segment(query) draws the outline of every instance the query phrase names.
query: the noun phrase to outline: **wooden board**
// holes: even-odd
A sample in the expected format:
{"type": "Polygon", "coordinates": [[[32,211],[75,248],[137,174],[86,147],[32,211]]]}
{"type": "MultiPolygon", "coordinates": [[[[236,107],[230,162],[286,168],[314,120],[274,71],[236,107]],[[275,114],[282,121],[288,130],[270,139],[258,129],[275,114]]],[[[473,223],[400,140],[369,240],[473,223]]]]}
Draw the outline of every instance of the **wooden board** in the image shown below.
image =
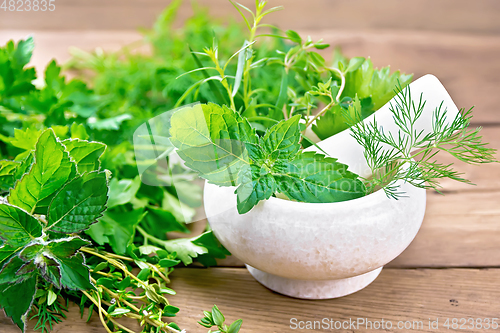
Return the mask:
{"type": "MultiPolygon", "coordinates": [[[[500,34],[500,3],[496,0],[442,0],[438,1],[432,0],[405,1],[395,0],[374,1],[370,0],[310,0],[306,2],[302,0],[289,0],[283,1],[271,0],[268,7],[284,5],[285,10],[271,15],[267,19],[267,23],[277,24],[284,29],[308,29],[329,28],[350,30],[351,29],[393,29],[462,32],[478,34],[500,34]]],[[[139,26],[150,27],[155,18],[170,1],[160,0],[52,0],[56,7],[55,11],[21,12],[0,10],[0,29],[44,29],[57,30],[80,29],[134,29],[139,26]]],[[[239,20],[239,16],[228,0],[197,0],[201,5],[210,6],[210,14],[224,18],[228,16],[239,20]]],[[[185,0],[178,15],[181,21],[191,15],[190,2],[185,0]]],[[[255,9],[254,0],[240,0],[240,2],[250,8],[255,9]]]]}
{"type": "MultiPolygon", "coordinates": [[[[447,318],[487,318],[498,317],[500,290],[500,163],[478,167],[457,163],[456,168],[478,185],[473,187],[449,181],[443,183],[446,197],[428,191],[427,212],[421,230],[409,248],[385,268],[378,279],[367,288],[353,295],[334,300],[317,301],[297,300],[273,293],[256,282],[244,268],[178,269],[172,276],[172,286],[178,293],[170,302],[182,309],[176,321],[190,333],[207,331],[196,324],[202,313],[216,302],[229,320],[244,318],[243,333],[291,332],[290,318],[305,321],[320,321],[327,318],[339,321],[362,318],[372,321],[391,320],[393,327],[389,332],[450,332],[444,325],[447,318]],[[416,329],[395,329],[398,321],[424,324],[416,329]],[[439,320],[439,329],[429,328],[429,321],[439,320]]],[[[500,149],[500,113],[498,109],[500,36],[500,2],[496,0],[421,0],[409,1],[387,0],[313,0],[306,3],[302,0],[272,1],[271,5],[285,4],[287,9],[270,17],[271,22],[341,47],[348,56],[370,56],[377,67],[391,64],[392,68],[415,73],[416,77],[429,73],[435,74],[443,83],[459,107],[476,106],[474,124],[485,126],[483,135],[496,149],[500,149]]],[[[0,11],[0,45],[12,38],[17,39],[34,33],[37,45],[32,63],[40,70],[54,57],[63,62],[69,59],[68,48],[73,45],[88,51],[98,47],[111,52],[140,39],[140,34],[133,30],[140,26],[151,26],[153,19],[169,1],[157,0],[138,1],[128,0],[56,0],[56,12],[16,13],[0,11]]],[[[96,315],[88,324],[80,319],[76,305],[71,305],[67,320],[54,328],[55,333],[105,333],[96,315]]],[[[203,4],[211,4],[210,12],[221,17],[237,15],[226,0],[199,0],[203,4]]],[[[4,315],[0,315],[0,333],[20,332],[4,315]]],[[[181,9],[177,26],[191,14],[186,0],[181,9]]],[[[345,332],[378,332],[360,327],[345,332]]],[[[461,332],[480,332],[465,325],[461,332]]],[[[442,156],[441,163],[454,162],[448,156],[442,156]]],[[[253,0],[241,0],[250,7],[253,0]]],[[[236,259],[228,265],[242,265],[236,259]]],[[[33,320],[28,331],[32,333],[33,320]]]]}
{"type": "MultiPolygon", "coordinates": [[[[500,296],[500,269],[384,269],[378,279],[365,289],[352,295],[338,299],[317,301],[293,299],[270,291],[255,281],[244,268],[213,268],[209,269],[179,269],[173,273],[172,287],[179,292],[177,296],[170,297],[171,304],[182,308],[175,321],[189,333],[207,331],[196,323],[202,316],[202,311],[210,309],[215,302],[224,313],[228,321],[244,318],[242,333],[280,333],[291,332],[295,324],[294,317],[299,321],[322,321],[325,317],[331,325],[331,320],[342,322],[362,318],[373,323],[383,321],[392,323],[394,329],[382,331],[397,332],[451,332],[444,326],[447,318],[489,318],[500,317],[496,305],[500,296]],[[408,327],[413,325],[414,329],[400,330],[395,329],[400,322],[408,327]],[[438,329],[429,328],[429,319],[433,321],[438,320],[438,329]]],[[[69,318],[64,325],[57,325],[53,332],[90,333],[106,333],[95,315],[88,325],[80,319],[76,305],[71,305],[69,318]]],[[[18,333],[17,329],[2,316],[0,320],[1,333],[18,333]]],[[[368,330],[363,325],[348,332],[368,332],[377,330],[368,330]]],[[[469,329],[465,326],[460,332],[479,332],[479,329],[469,329]]]]}

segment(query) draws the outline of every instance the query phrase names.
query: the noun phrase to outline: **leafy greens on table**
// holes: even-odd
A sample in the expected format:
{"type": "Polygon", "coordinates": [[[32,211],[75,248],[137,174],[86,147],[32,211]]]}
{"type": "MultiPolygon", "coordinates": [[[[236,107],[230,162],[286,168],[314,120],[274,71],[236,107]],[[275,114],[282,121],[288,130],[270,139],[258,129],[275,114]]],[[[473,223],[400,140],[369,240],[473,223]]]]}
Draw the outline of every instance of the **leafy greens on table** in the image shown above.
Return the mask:
{"type": "MultiPolygon", "coordinates": [[[[219,186],[235,186],[238,212],[245,213],[260,202],[280,193],[291,200],[310,202],[331,202],[355,199],[382,187],[389,195],[394,194],[393,182],[402,178],[417,186],[437,188],[439,179],[446,177],[465,182],[451,167],[434,162],[436,150],[448,152],[462,161],[477,163],[494,161],[492,149],[486,148],[477,131],[468,131],[469,113],[446,128],[442,121],[443,112],[436,111],[434,132],[424,138],[411,131],[411,124],[418,118],[420,109],[400,99],[392,109],[399,122],[401,143],[385,135],[375,126],[365,126],[360,121],[372,114],[410,83],[413,76],[390,71],[389,67],[375,69],[370,59],[359,57],[348,59],[335,49],[332,63],[323,58],[329,44],[302,37],[295,31],[284,31],[262,23],[263,18],[282,7],[266,8],[267,1],[256,1],[255,12],[231,1],[244,19],[244,24],[222,24],[210,17],[205,9],[196,8],[181,30],[171,27],[181,0],[175,0],[160,16],[152,29],[144,33],[144,40],[114,53],[73,51],[73,58],[64,70],[54,61],[49,63],[42,76],[28,66],[35,46],[32,37],[0,47],[0,230],[0,305],[20,328],[24,329],[28,319],[38,319],[34,329],[48,331],[64,318],[68,300],[90,309],[88,321],[95,311],[108,333],[115,330],[133,332],[120,321],[121,316],[136,319],[141,325],[141,332],[182,332],[176,324],[164,319],[176,316],[179,308],[169,304],[165,295],[176,294],[167,286],[172,269],[181,263],[187,265],[196,260],[208,267],[229,254],[209,230],[196,237],[171,239],[169,232],[190,232],[185,223],[193,219],[201,200],[201,189],[195,184],[150,186],[139,174],[132,144],[132,134],[139,125],[171,109],[195,102],[204,103],[179,109],[172,117],[169,138],[186,164],[175,168],[176,176],[193,179],[198,175],[219,186]],[[301,149],[350,127],[357,141],[363,146],[374,177],[361,179],[331,157],[301,149]],[[148,55],[135,50],[144,44],[152,50],[148,55]],[[379,145],[387,145],[393,149],[383,153],[379,145]],[[412,168],[402,169],[402,164],[410,161],[412,168]],[[190,199],[181,203],[180,196],[190,199]]],[[[211,312],[205,311],[200,325],[226,333],[238,333],[242,320],[236,320],[228,328],[218,307],[214,306],[211,312]]]]}

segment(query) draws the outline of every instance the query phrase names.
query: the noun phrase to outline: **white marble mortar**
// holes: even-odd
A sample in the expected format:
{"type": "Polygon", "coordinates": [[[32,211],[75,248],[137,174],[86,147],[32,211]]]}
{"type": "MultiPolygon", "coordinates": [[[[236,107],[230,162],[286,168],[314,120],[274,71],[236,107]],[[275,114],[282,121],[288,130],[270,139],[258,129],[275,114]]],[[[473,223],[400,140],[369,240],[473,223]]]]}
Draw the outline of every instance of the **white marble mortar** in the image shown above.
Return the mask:
{"type": "MultiPolygon", "coordinates": [[[[314,299],[333,298],[348,295],[365,287],[377,277],[383,266],[398,256],[412,241],[420,228],[425,212],[426,192],[407,183],[399,182],[402,191],[406,192],[406,196],[397,200],[388,198],[382,190],[354,200],[334,203],[303,203],[274,198],[261,202],[248,213],[240,215],[236,210],[235,187],[220,187],[206,183],[204,191],[204,200],[206,215],[216,236],[231,253],[247,264],[250,273],[265,286],[280,293],[293,297],[314,299]]],[[[427,102],[420,126],[425,130],[430,130],[432,110],[443,101],[448,110],[449,120],[454,118],[458,110],[442,85],[434,76],[428,75],[411,84],[412,98],[417,99],[422,91],[427,102]]],[[[367,176],[367,169],[363,153],[347,130],[319,143],[320,147],[330,155],[349,165],[351,171],[367,176]]],[[[377,120],[388,131],[395,129],[387,105],[376,112],[377,120]]],[[[373,121],[371,116],[364,121],[373,121]]]]}

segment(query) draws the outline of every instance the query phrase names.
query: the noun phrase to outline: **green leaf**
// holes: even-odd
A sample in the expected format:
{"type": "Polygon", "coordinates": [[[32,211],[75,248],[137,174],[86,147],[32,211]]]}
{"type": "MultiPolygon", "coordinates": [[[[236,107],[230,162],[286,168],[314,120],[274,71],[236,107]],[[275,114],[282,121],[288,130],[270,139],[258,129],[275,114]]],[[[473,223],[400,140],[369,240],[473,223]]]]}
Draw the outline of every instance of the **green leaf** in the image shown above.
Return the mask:
{"type": "Polygon", "coordinates": [[[240,331],[242,324],[242,319],[237,319],[239,320],[234,321],[229,327],[227,331],[227,333],[238,333],[240,331]]]}
{"type": "Polygon", "coordinates": [[[72,257],[81,247],[90,245],[90,242],[79,237],[71,237],[67,238],[63,238],[58,240],[50,241],[46,247],[54,256],[59,257],[72,257]]]}
{"type": "Polygon", "coordinates": [[[68,151],[70,155],[77,164],[77,169],[80,174],[92,171],[96,171],[100,169],[100,158],[106,149],[106,145],[98,142],[90,142],[78,139],[68,139],[61,142],[66,146],[66,151],[68,151]]]}
{"type": "Polygon", "coordinates": [[[126,254],[127,246],[132,243],[137,225],[143,220],[147,213],[142,208],[130,211],[123,212],[113,211],[106,211],[100,219],[99,222],[91,226],[87,233],[96,241],[101,245],[109,243],[114,252],[120,254],[126,254]]]}
{"type": "Polygon", "coordinates": [[[108,189],[106,176],[106,172],[91,172],[75,178],[66,184],[57,194],[52,201],[49,207],[47,219],[47,230],[62,233],[75,233],[86,229],[100,217],[105,209],[108,189]]]}
{"type": "Polygon", "coordinates": [[[89,136],[84,125],[82,124],[78,124],[74,122],[71,126],[70,130],[71,134],[71,138],[76,139],[86,140],[90,137],[89,136]]]}
{"type": "Polygon", "coordinates": [[[192,240],[193,243],[207,248],[212,255],[220,259],[223,259],[227,256],[231,254],[218,240],[213,232],[214,231],[207,231],[192,240]]]}
{"type": "Polygon", "coordinates": [[[185,224],[178,221],[171,212],[163,209],[150,206],[148,209],[148,214],[145,220],[146,224],[146,230],[152,231],[149,233],[160,234],[164,234],[168,232],[179,231],[177,232],[189,233],[190,231],[185,224]]]}
{"type": "Polygon", "coordinates": [[[14,51],[13,58],[16,62],[16,65],[22,68],[30,62],[33,53],[34,47],[34,40],[32,36],[30,36],[25,40],[21,40],[18,42],[16,50],[14,51]]]}
{"type": "Polygon", "coordinates": [[[4,244],[0,249],[0,270],[8,260],[12,258],[13,255],[20,251],[23,247],[21,246],[10,246],[6,244],[4,244]]]}
{"type": "Polygon", "coordinates": [[[146,281],[148,278],[151,272],[152,271],[148,268],[144,268],[137,274],[137,278],[143,281],[146,281]]]}
{"type": "Polygon", "coordinates": [[[125,314],[130,312],[130,309],[124,308],[115,308],[109,315],[113,317],[120,316],[124,315],[125,314]]]}
{"type": "Polygon", "coordinates": [[[0,285],[0,308],[3,308],[7,316],[11,318],[16,325],[24,332],[25,331],[29,313],[33,302],[36,291],[36,278],[33,277],[14,285],[8,284],[0,285]]]}
{"type": "Polygon", "coordinates": [[[5,244],[13,247],[23,247],[32,240],[41,236],[42,234],[42,226],[37,219],[32,216],[25,211],[17,207],[6,204],[0,204],[0,236],[4,241],[5,244]]]}
{"type": "Polygon", "coordinates": [[[16,183],[15,187],[7,198],[10,203],[28,211],[33,213],[42,200],[53,196],[66,182],[70,177],[76,174],[76,169],[74,164],[70,159],[68,154],[61,143],[56,137],[52,130],[48,129],[40,136],[36,145],[35,156],[35,161],[31,167],[30,171],[22,177],[20,181],[16,183]]]}
{"type": "Polygon", "coordinates": [[[14,129],[14,138],[6,138],[4,141],[12,145],[12,146],[26,150],[31,150],[35,148],[36,144],[42,131],[33,129],[29,127],[23,130],[19,129],[14,129]]]}
{"type": "Polygon", "coordinates": [[[217,326],[221,326],[224,324],[225,318],[216,305],[214,305],[212,309],[212,317],[214,322],[217,326]]]}
{"type": "Polygon", "coordinates": [[[246,213],[252,209],[259,201],[268,199],[277,191],[277,185],[275,180],[268,170],[263,167],[252,165],[251,168],[252,171],[241,175],[239,180],[240,186],[236,189],[237,199],[237,208],[239,213],[242,214],[246,213]]]}
{"type": "Polygon", "coordinates": [[[18,167],[20,163],[13,161],[1,160],[0,163],[0,193],[3,191],[7,191],[10,189],[9,188],[13,187],[15,179],[14,176],[18,167]]]}
{"type": "Polygon", "coordinates": [[[232,92],[232,96],[234,97],[237,93],[239,89],[243,75],[244,70],[246,62],[251,56],[252,55],[252,51],[248,48],[249,42],[245,39],[242,49],[241,48],[238,55],[237,72],[236,70],[235,80],[232,92]]]}
{"type": "Polygon", "coordinates": [[[94,289],[94,287],[90,280],[90,275],[89,268],[85,264],[85,259],[82,253],[78,253],[70,258],[54,258],[60,264],[61,276],[61,284],[66,288],[73,290],[85,290],[94,289]]]}
{"type": "Polygon", "coordinates": [[[50,306],[57,300],[57,295],[50,289],[48,290],[47,301],[47,305],[50,306]]]}
{"type": "Polygon", "coordinates": [[[130,202],[135,196],[140,187],[141,183],[140,177],[138,176],[133,179],[123,179],[119,180],[116,178],[112,179],[109,184],[109,200],[107,204],[108,208],[112,208],[116,206],[123,205],[130,202]]]}
{"type": "Polygon", "coordinates": [[[345,71],[346,73],[355,71],[365,62],[365,58],[363,57],[354,57],[352,58],[351,58],[347,67],[345,71]]]}
{"type": "Polygon", "coordinates": [[[295,160],[287,162],[278,163],[273,170],[280,192],[284,194],[290,199],[303,202],[319,203],[323,203],[343,201],[355,199],[366,195],[366,189],[362,181],[358,179],[357,175],[347,170],[347,166],[338,162],[335,158],[330,158],[314,152],[303,152],[295,160]]]}
{"type": "Polygon", "coordinates": [[[287,120],[277,123],[269,129],[261,140],[261,145],[267,155],[266,158],[268,158],[278,151],[280,159],[289,159],[294,157],[297,153],[300,147],[299,141],[300,137],[299,124],[300,116],[297,115],[287,120]]]}
{"type": "Polygon", "coordinates": [[[158,264],[162,267],[167,268],[173,267],[175,266],[181,262],[180,260],[166,259],[161,259],[158,264]]]}
{"type": "Polygon", "coordinates": [[[282,71],[281,81],[279,94],[276,103],[276,108],[272,109],[271,108],[270,114],[271,118],[277,120],[281,120],[283,119],[283,115],[282,111],[287,101],[288,97],[288,90],[289,72],[288,74],[285,68],[283,68],[282,71]]]}
{"type": "Polygon", "coordinates": [[[200,176],[212,183],[221,186],[230,186],[235,185],[238,173],[249,166],[249,161],[246,152],[245,143],[257,143],[255,131],[247,121],[238,114],[224,106],[222,107],[209,103],[181,109],[172,115],[170,132],[172,144],[178,149],[177,153],[185,162],[186,166],[198,172],[200,176]]]}
{"type": "Polygon", "coordinates": [[[14,178],[15,182],[21,179],[30,169],[34,159],[34,152],[30,152],[21,162],[20,164],[15,171],[14,178]]]}
{"type": "Polygon", "coordinates": [[[23,260],[16,256],[14,256],[6,263],[0,272],[0,285],[8,283],[8,284],[17,283],[23,281],[32,276],[32,274],[18,274],[21,268],[26,264],[23,260]]]}
{"type": "Polygon", "coordinates": [[[292,42],[299,44],[303,43],[302,42],[302,39],[299,34],[295,31],[291,30],[287,30],[286,33],[286,34],[292,42]]]}
{"type": "Polygon", "coordinates": [[[171,253],[176,252],[177,258],[181,260],[186,266],[193,262],[192,258],[196,258],[200,255],[208,253],[208,250],[204,246],[200,246],[193,243],[191,239],[183,238],[178,239],[166,241],[162,244],[165,249],[171,253]]]}

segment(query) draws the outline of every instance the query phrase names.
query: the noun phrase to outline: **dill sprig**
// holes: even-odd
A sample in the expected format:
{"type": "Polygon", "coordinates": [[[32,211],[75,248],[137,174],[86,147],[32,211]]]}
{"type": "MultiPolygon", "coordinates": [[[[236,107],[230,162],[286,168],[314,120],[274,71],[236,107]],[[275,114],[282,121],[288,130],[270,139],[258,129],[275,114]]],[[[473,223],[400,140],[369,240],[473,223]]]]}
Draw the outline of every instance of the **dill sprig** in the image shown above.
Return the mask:
{"type": "MultiPolygon", "coordinates": [[[[403,194],[396,183],[401,180],[420,188],[433,189],[440,193],[440,180],[446,178],[466,183],[472,184],[469,180],[462,177],[463,174],[453,169],[453,163],[444,164],[437,161],[436,156],[441,152],[447,153],[464,162],[471,164],[477,164],[497,162],[494,156],[496,150],[488,147],[482,140],[480,133],[481,127],[469,129],[472,116],[472,108],[466,111],[462,108],[452,122],[448,121],[447,109],[443,107],[443,102],[434,110],[432,118],[432,130],[428,133],[418,129],[416,123],[422,115],[425,105],[422,93],[417,103],[412,100],[409,86],[404,89],[399,86],[396,90],[397,94],[390,106],[394,121],[398,128],[397,133],[389,132],[384,132],[383,127],[379,126],[375,118],[372,122],[366,123],[349,119],[351,126],[351,134],[364,149],[364,155],[372,173],[371,177],[363,179],[369,193],[381,188],[385,191],[386,195],[396,199],[403,194]]],[[[354,113],[359,115],[359,109],[354,113]]]]}

